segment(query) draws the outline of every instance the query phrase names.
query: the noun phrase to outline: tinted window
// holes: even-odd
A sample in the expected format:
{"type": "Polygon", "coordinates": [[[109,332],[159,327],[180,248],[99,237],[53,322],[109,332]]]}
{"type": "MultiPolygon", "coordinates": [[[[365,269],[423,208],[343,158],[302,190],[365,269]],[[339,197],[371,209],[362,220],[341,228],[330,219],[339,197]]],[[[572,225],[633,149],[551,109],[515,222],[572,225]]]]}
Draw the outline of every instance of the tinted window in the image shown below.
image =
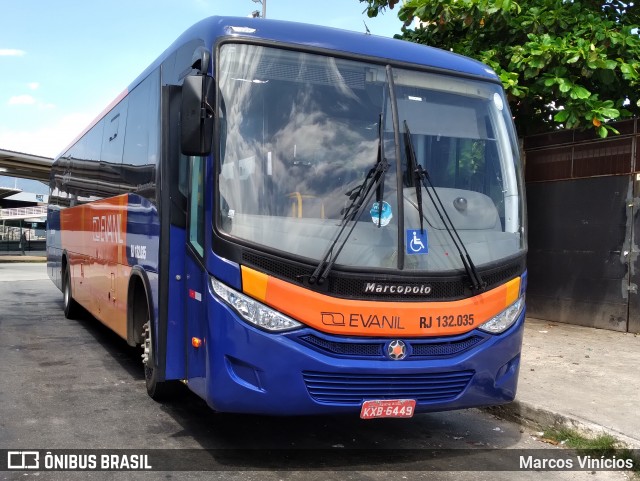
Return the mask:
{"type": "Polygon", "coordinates": [[[102,138],[104,125],[104,120],[101,120],[86,133],[69,151],[70,163],[70,168],[69,173],[64,176],[66,185],[70,198],[69,205],[72,206],[96,200],[96,179],[99,173],[102,138]]]}
{"type": "Polygon", "coordinates": [[[123,160],[124,182],[128,191],[155,198],[155,186],[156,164],[158,160],[160,117],[159,70],[156,70],[131,92],[128,97],[129,101],[125,141],[124,145],[123,160]]]}

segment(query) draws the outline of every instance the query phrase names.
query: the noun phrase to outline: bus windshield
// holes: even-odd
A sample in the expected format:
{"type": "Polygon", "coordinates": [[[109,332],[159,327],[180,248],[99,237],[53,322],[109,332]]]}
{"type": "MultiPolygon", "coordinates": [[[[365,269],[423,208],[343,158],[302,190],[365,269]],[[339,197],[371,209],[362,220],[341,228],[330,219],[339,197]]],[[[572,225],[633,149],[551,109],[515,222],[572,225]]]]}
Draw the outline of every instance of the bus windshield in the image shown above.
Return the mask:
{"type": "Polygon", "coordinates": [[[461,260],[441,215],[429,194],[435,192],[476,266],[486,265],[524,252],[524,239],[522,183],[510,114],[499,84],[418,71],[308,53],[244,44],[223,44],[218,57],[220,157],[217,163],[219,210],[216,214],[216,227],[224,236],[255,247],[306,258],[312,263],[319,262],[345,222],[356,222],[336,260],[336,266],[440,272],[463,268],[461,260]],[[356,219],[345,218],[355,193],[378,163],[380,145],[388,166],[380,187],[367,200],[356,219]],[[434,188],[416,187],[411,162],[407,159],[403,128],[409,126],[416,161],[429,176],[434,188]],[[417,189],[424,198],[419,206],[417,189]]]}

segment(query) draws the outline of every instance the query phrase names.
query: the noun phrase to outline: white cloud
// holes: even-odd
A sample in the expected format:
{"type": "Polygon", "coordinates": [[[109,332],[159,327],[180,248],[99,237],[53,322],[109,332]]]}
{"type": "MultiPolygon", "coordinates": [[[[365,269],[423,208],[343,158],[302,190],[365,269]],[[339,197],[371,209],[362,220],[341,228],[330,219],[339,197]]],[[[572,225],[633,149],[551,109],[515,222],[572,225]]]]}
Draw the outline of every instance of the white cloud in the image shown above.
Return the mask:
{"type": "Polygon", "coordinates": [[[19,96],[14,96],[9,99],[8,104],[11,105],[33,105],[36,103],[36,99],[33,96],[29,95],[17,95],[19,96]]]}
{"type": "Polygon", "coordinates": [[[30,82],[32,83],[28,83],[27,85],[30,90],[37,90],[39,88],[40,84],[37,82],[30,82]]]}
{"type": "Polygon", "coordinates": [[[27,53],[25,51],[17,49],[0,49],[0,56],[23,56],[27,53]]]}
{"type": "Polygon", "coordinates": [[[38,100],[30,95],[27,94],[23,95],[19,95],[11,97],[8,101],[7,104],[11,106],[22,105],[36,106],[40,109],[50,109],[55,108],[55,104],[51,103],[43,102],[38,100]]]}
{"type": "Polygon", "coordinates": [[[23,130],[0,130],[0,148],[3,149],[44,156],[53,157],[58,154],[72,142],[83,130],[95,116],[90,114],[82,113],[73,113],[60,118],[46,126],[31,131],[23,130]]]}

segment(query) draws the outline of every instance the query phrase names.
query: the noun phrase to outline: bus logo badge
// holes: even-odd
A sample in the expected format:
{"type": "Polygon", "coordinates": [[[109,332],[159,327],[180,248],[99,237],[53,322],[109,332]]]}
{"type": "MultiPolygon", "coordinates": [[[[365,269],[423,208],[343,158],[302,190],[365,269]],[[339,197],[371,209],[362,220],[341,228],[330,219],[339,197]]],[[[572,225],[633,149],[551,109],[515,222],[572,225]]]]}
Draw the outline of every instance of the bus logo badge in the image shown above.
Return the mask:
{"type": "Polygon", "coordinates": [[[388,357],[392,360],[401,360],[405,358],[407,354],[407,349],[406,345],[403,341],[399,340],[394,340],[388,344],[386,351],[388,357]]]}
{"type": "Polygon", "coordinates": [[[330,312],[322,312],[321,315],[322,323],[326,325],[335,326],[345,326],[345,322],[344,315],[340,313],[330,312]]]}

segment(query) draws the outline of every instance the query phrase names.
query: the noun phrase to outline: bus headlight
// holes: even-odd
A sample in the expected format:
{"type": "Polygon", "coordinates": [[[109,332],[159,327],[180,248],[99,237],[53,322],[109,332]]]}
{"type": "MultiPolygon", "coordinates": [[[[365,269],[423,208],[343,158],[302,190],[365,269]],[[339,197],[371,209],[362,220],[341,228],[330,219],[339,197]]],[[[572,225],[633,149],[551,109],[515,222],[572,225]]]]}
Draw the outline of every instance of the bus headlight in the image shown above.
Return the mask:
{"type": "Polygon", "coordinates": [[[502,333],[515,323],[521,313],[524,306],[524,296],[523,296],[506,309],[488,321],[478,326],[478,329],[491,333],[496,334],[502,333]]]}
{"type": "Polygon", "coordinates": [[[302,327],[302,324],[276,311],[253,299],[231,288],[214,278],[211,278],[212,288],[216,295],[232,308],[246,321],[262,329],[269,331],[286,331],[302,327]]]}

